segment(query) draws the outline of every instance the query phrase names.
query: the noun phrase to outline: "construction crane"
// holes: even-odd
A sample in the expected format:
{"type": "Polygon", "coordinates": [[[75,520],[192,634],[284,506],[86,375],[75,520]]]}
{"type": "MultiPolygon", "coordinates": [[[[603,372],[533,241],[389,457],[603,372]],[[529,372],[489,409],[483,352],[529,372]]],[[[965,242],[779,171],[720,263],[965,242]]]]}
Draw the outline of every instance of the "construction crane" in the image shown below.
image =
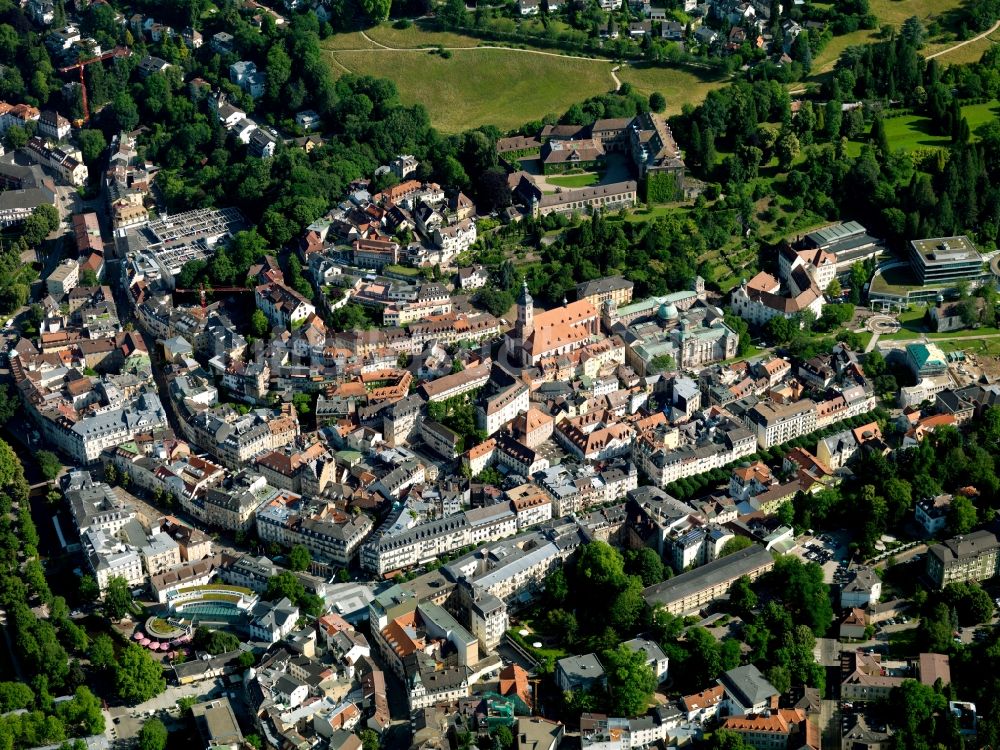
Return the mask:
{"type": "Polygon", "coordinates": [[[207,292],[236,293],[254,293],[253,288],[235,286],[221,287],[211,287],[207,289],[202,283],[197,289],[192,289],[176,288],[174,293],[196,293],[199,295],[200,303],[203,309],[207,307],[207,292]]]}
{"type": "Polygon", "coordinates": [[[131,56],[132,52],[129,48],[117,46],[112,50],[95,57],[79,61],[72,65],[58,69],[60,73],[66,73],[77,70],[79,74],[79,80],[82,91],[82,98],[83,118],[76,121],[77,128],[89,121],[90,117],[88,98],[84,74],[84,68],[91,64],[105,61],[109,59],[131,56]]]}

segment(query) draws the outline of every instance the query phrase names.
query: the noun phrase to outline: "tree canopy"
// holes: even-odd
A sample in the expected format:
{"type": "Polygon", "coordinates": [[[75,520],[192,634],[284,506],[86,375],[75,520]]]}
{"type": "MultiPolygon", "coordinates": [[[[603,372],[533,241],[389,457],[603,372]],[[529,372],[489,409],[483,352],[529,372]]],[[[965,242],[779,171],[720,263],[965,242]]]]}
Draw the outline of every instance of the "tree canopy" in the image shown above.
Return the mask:
{"type": "Polygon", "coordinates": [[[161,666],[153,660],[148,651],[137,644],[131,642],[120,652],[115,671],[115,688],[118,695],[125,703],[132,705],[144,702],[161,693],[167,688],[161,666]]]}

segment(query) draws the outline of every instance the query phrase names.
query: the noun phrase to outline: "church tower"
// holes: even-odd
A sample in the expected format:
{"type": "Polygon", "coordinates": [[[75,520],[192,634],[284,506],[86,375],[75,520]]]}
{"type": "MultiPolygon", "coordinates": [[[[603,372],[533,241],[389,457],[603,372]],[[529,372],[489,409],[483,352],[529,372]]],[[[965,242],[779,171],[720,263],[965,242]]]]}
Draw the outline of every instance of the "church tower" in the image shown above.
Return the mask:
{"type": "Polygon", "coordinates": [[[524,281],[517,300],[517,319],[515,329],[516,340],[518,351],[518,358],[523,366],[530,364],[530,356],[524,348],[527,340],[533,332],[533,300],[528,290],[526,281],[524,281]]]}
{"type": "Polygon", "coordinates": [[[525,340],[533,331],[533,300],[528,290],[526,281],[523,281],[522,288],[517,300],[517,331],[519,340],[523,344],[525,340]]]}

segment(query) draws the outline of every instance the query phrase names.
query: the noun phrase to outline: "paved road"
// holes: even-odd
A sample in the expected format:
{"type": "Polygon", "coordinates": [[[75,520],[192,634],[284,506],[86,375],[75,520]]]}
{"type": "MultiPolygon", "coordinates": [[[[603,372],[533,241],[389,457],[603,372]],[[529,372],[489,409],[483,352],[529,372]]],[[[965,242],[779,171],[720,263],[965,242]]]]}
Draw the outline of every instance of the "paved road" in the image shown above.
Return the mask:
{"type": "Polygon", "coordinates": [[[829,748],[840,748],[842,741],[841,735],[842,731],[838,704],[837,700],[822,700],[819,722],[819,727],[821,735],[821,746],[829,748]]]}

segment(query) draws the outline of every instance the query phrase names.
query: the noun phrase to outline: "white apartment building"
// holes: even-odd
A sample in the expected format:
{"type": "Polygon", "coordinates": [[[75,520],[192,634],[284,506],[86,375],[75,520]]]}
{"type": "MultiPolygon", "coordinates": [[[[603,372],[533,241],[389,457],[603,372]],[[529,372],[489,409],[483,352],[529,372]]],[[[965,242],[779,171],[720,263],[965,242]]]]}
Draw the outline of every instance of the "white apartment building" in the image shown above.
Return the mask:
{"type": "Polygon", "coordinates": [[[503,559],[488,571],[474,579],[475,586],[489,592],[505,602],[511,601],[523,592],[532,591],[539,587],[550,572],[560,565],[569,552],[561,550],[556,544],[550,542],[525,552],[503,559]]]}
{"type": "Polygon", "coordinates": [[[101,592],[106,592],[111,577],[121,577],[132,587],[144,585],[146,579],[141,555],[135,548],[120,541],[100,529],[89,529],[81,534],[81,543],[85,557],[101,592]]]}
{"type": "Polygon", "coordinates": [[[757,449],[757,442],[753,434],[744,429],[730,434],[730,439],[723,443],[716,443],[694,447],[686,445],[673,449],[669,449],[658,446],[645,438],[640,438],[634,445],[633,457],[640,471],[650,478],[656,486],[663,487],[679,479],[704,473],[727,465],[742,458],[753,454],[757,449]]]}
{"type": "Polygon", "coordinates": [[[433,242],[442,250],[442,254],[449,259],[465,251],[477,241],[477,230],[475,222],[471,219],[466,219],[449,226],[435,228],[432,233],[433,242]]]}
{"type": "Polygon", "coordinates": [[[79,284],[79,262],[74,259],[65,259],[59,263],[46,280],[47,291],[57,301],[61,299],[79,284]]]}
{"type": "Polygon", "coordinates": [[[492,435],[520,414],[526,412],[530,405],[529,390],[526,385],[519,383],[511,386],[487,399],[485,403],[476,407],[477,421],[480,427],[486,431],[488,435],[492,435]]]}
{"type": "Polygon", "coordinates": [[[290,547],[300,544],[306,547],[317,561],[343,566],[350,565],[358,549],[371,531],[373,524],[370,518],[363,514],[349,518],[329,519],[319,516],[301,515],[279,501],[272,501],[256,513],[256,522],[258,534],[261,539],[290,547]]]}
{"type": "Polygon", "coordinates": [[[151,392],[144,392],[121,408],[111,408],[84,417],[70,425],[50,419],[43,415],[39,422],[47,439],[59,449],[81,464],[90,464],[98,460],[103,450],[132,440],[136,434],[153,431],[167,426],[167,417],[158,396],[151,392]]]}
{"type": "Polygon", "coordinates": [[[746,414],[747,425],[756,435],[759,446],[764,449],[783,443],[817,430],[817,413],[815,401],[802,399],[790,404],[779,404],[768,402],[759,403],[746,414]]]}
{"type": "Polygon", "coordinates": [[[392,536],[381,536],[362,545],[360,554],[362,567],[379,575],[435,560],[445,554],[469,545],[478,545],[516,534],[516,516],[508,506],[502,504],[481,508],[477,508],[455,515],[417,525],[392,536]]]}

